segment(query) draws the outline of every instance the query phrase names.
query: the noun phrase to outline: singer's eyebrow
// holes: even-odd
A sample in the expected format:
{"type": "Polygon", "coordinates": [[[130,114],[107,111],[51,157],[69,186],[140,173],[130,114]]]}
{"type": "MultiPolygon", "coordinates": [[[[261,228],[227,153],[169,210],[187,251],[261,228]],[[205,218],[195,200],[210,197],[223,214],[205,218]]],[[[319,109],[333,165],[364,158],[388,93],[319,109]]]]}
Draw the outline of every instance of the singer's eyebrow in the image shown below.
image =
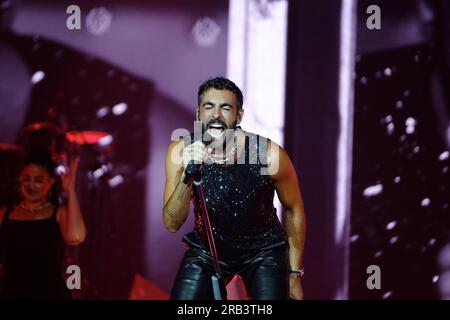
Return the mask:
{"type": "MultiPolygon", "coordinates": [[[[233,107],[234,106],[229,103],[223,103],[218,105],[220,106],[218,107],[228,107],[226,106],[233,108],[233,107]]],[[[205,102],[200,106],[212,105],[210,106],[215,106],[215,104],[209,101],[207,101],[205,102]]]]}

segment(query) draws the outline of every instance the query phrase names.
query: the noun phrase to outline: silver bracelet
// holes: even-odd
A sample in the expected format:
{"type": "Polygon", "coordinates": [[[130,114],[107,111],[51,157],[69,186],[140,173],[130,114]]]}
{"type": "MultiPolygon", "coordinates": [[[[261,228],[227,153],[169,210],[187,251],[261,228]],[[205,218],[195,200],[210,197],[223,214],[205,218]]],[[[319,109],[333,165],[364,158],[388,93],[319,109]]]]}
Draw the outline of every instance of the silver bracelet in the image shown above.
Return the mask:
{"type": "Polygon", "coordinates": [[[290,275],[292,274],[297,276],[301,278],[304,276],[305,272],[303,267],[299,269],[289,269],[289,273],[290,275]]]}

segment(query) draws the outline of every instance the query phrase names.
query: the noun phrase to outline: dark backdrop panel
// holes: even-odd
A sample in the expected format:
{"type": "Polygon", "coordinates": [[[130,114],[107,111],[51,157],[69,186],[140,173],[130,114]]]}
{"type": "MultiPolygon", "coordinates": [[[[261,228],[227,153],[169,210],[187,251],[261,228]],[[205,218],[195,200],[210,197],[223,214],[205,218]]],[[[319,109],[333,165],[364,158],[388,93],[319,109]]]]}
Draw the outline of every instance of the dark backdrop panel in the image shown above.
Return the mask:
{"type": "Polygon", "coordinates": [[[446,149],[434,112],[430,88],[432,71],[435,65],[433,49],[425,44],[361,56],[356,69],[355,119],[352,214],[351,272],[350,298],[383,298],[402,299],[438,298],[434,278],[438,273],[436,262],[438,249],[445,241],[450,225],[448,202],[450,198],[449,188],[448,159],[438,159],[446,149]],[[382,290],[368,290],[365,282],[367,265],[380,265],[382,277],[382,290]],[[380,192],[372,195],[367,194],[367,187],[382,186],[380,192]]]}
{"type": "Polygon", "coordinates": [[[285,146],[296,168],[301,186],[304,200],[307,219],[307,230],[304,263],[307,275],[303,280],[306,299],[333,299],[343,286],[345,265],[344,248],[335,244],[335,220],[336,164],[337,141],[339,126],[338,103],[340,1],[294,1],[289,2],[288,41],[285,135],[285,146]]]}
{"type": "Polygon", "coordinates": [[[435,299],[440,297],[438,289],[444,278],[437,262],[440,250],[449,240],[450,221],[448,203],[450,195],[448,148],[450,142],[447,131],[450,111],[448,96],[448,1],[369,1],[361,0],[358,12],[358,32],[355,86],[354,140],[350,261],[350,299],[435,299]],[[375,32],[367,30],[365,23],[367,16],[365,9],[370,4],[379,5],[382,11],[382,29],[375,32]],[[368,290],[366,267],[373,264],[381,268],[381,290],[368,290]]]}

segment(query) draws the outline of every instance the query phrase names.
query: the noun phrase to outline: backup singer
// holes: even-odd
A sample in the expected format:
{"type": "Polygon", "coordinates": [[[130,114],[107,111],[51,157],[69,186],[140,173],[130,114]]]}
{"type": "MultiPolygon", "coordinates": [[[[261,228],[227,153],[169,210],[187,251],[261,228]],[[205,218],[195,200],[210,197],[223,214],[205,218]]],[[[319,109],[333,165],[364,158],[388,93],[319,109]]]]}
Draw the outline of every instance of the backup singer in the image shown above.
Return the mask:
{"type": "Polygon", "coordinates": [[[3,262],[3,275],[0,297],[4,299],[71,299],[71,295],[62,277],[63,244],[76,245],[84,241],[86,233],[86,229],[80,209],[75,190],[76,173],[79,159],[72,160],[68,174],[61,174],[62,187],[67,194],[68,201],[67,206],[59,206],[56,193],[54,168],[50,152],[44,148],[34,148],[25,159],[20,174],[20,202],[0,209],[0,257],[3,262]]]}

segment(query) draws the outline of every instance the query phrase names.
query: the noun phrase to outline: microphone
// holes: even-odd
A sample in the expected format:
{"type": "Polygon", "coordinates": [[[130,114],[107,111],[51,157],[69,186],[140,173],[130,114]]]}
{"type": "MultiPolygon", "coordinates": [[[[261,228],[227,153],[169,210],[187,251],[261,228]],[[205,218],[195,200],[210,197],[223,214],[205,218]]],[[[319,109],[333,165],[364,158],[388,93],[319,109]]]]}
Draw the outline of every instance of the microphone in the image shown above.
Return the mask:
{"type": "MultiPolygon", "coordinates": [[[[196,181],[199,181],[200,175],[200,170],[202,166],[202,164],[195,163],[192,159],[187,166],[185,170],[185,176],[183,180],[184,185],[185,183],[186,185],[193,176],[196,181]]],[[[193,143],[200,140],[201,139],[201,141],[206,147],[212,142],[210,137],[206,134],[204,135],[199,135],[200,139],[197,139],[192,142],[193,143]]],[[[195,133],[194,135],[194,139],[196,137],[195,133]]]]}

